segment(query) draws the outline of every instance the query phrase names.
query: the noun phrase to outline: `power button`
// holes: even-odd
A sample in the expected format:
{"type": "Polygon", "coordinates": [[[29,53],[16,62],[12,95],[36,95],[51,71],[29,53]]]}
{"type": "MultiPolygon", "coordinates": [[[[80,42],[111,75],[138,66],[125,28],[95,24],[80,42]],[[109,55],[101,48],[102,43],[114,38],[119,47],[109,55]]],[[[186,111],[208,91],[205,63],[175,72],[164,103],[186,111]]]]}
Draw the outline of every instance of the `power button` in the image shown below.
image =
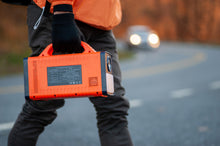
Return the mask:
{"type": "Polygon", "coordinates": [[[112,64],[111,66],[112,61],[110,56],[107,56],[107,70],[110,72],[112,72],[112,64]]]}

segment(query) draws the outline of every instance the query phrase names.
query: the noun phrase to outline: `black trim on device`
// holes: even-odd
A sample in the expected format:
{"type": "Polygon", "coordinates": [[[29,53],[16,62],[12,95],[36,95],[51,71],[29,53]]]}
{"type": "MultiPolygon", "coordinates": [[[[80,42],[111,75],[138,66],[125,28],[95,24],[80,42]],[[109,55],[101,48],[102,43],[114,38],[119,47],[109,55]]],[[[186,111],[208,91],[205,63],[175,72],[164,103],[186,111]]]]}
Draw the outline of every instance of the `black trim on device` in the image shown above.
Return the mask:
{"type": "Polygon", "coordinates": [[[105,55],[106,53],[105,52],[101,52],[100,54],[101,62],[101,71],[102,85],[102,94],[104,95],[108,95],[107,91],[106,78],[106,68],[105,55]]]}
{"type": "Polygon", "coordinates": [[[28,99],[29,99],[29,87],[28,72],[28,58],[24,58],[23,62],[24,70],[24,88],[25,98],[28,99]]]}

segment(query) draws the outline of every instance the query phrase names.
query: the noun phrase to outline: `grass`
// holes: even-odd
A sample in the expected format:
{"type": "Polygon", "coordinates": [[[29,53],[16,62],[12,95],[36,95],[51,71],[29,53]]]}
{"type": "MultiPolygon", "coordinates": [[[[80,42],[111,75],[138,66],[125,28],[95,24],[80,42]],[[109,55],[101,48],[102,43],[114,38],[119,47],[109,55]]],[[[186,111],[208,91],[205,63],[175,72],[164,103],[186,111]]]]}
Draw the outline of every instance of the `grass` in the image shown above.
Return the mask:
{"type": "Polygon", "coordinates": [[[28,57],[30,54],[31,53],[30,50],[27,50],[27,51],[20,53],[6,53],[0,54],[0,68],[1,68],[0,72],[0,76],[15,74],[20,73],[23,71],[23,58],[28,57]]]}

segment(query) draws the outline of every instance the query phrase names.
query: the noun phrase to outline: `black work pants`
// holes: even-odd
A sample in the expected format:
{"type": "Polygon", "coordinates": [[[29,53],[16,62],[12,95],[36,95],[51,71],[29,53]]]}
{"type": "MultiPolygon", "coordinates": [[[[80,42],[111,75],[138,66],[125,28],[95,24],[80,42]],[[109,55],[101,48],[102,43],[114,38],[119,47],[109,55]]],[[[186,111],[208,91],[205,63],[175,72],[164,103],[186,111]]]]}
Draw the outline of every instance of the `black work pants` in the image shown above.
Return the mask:
{"type": "MultiPolygon", "coordinates": [[[[124,89],[121,85],[121,75],[116,48],[115,41],[112,31],[105,31],[97,29],[86,24],[81,22],[77,21],[77,25],[83,34],[86,41],[89,44],[97,51],[109,51],[112,55],[112,62],[114,81],[115,95],[110,97],[106,98],[99,97],[89,98],[94,105],[95,109],[97,113],[97,124],[99,131],[100,140],[102,146],[132,146],[131,140],[127,126],[127,120],[126,118],[129,107],[128,101],[123,97],[125,93],[124,89]]],[[[57,115],[56,110],[64,105],[65,101],[62,99],[60,100],[38,101],[26,100],[22,110],[17,119],[9,135],[8,142],[8,146],[35,146],[37,142],[38,137],[43,131],[45,126],[52,123],[55,119],[57,115]]],[[[29,44],[33,51],[31,56],[35,56],[39,55],[46,46],[51,43],[51,27],[52,15],[47,17],[43,17],[40,24],[37,29],[34,30],[33,27],[40,15],[41,9],[34,4],[28,6],[28,14],[27,19],[29,38],[29,44]]]]}

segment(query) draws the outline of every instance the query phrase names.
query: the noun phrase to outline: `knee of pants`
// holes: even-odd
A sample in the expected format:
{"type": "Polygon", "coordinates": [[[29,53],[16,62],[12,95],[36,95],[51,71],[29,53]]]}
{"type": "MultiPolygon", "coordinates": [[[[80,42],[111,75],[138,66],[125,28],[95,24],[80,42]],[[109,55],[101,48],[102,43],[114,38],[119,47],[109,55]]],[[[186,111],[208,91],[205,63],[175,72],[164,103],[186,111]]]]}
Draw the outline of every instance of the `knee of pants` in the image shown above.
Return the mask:
{"type": "Polygon", "coordinates": [[[127,120],[126,116],[129,114],[127,112],[129,108],[129,104],[128,100],[122,97],[114,96],[109,97],[105,98],[101,97],[96,97],[90,98],[90,101],[93,103],[97,113],[98,127],[100,132],[103,132],[110,131],[116,127],[119,129],[127,126],[127,120]]]}
{"type": "Polygon", "coordinates": [[[42,101],[37,101],[27,100],[23,107],[23,109],[21,113],[22,116],[23,114],[23,118],[29,121],[38,122],[39,122],[45,126],[52,123],[55,119],[57,117],[57,113],[56,110],[64,105],[64,100],[60,100],[42,101]]]}

